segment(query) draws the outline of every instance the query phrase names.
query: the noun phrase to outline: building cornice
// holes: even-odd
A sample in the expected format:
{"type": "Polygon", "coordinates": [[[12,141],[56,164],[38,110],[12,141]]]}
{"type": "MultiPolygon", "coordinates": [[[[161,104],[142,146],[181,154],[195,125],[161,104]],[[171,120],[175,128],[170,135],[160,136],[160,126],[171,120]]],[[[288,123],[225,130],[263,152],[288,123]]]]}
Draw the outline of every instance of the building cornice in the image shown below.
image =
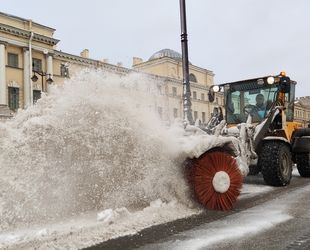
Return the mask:
{"type": "MultiPolygon", "coordinates": [[[[167,82],[173,83],[179,85],[183,85],[183,81],[181,80],[176,79],[168,77],[163,77],[161,76],[162,79],[167,82]]],[[[205,90],[203,91],[208,91],[209,89],[209,87],[207,86],[192,82],[190,82],[190,86],[196,89],[205,90]]]]}
{"type": "MultiPolygon", "coordinates": [[[[166,62],[168,62],[177,65],[182,65],[182,62],[171,58],[169,57],[161,57],[163,58],[154,59],[147,61],[134,65],[134,68],[141,69],[151,65],[155,66],[156,65],[161,65],[166,62]]],[[[207,73],[207,74],[212,76],[216,75],[213,73],[213,71],[196,66],[192,64],[190,64],[189,67],[190,70],[195,70],[203,73],[207,73]]]]}
{"type": "Polygon", "coordinates": [[[298,102],[294,104],[296,108],[298,106],[301,108],[305,109],[310,110],[310,105],[307,105],[300,102],[298,102]]]}
{"type": "Polygon", "coordinates": [[[36,22],[34,22],[31,20],[23,18],[9,14],[1,12],[0,11],[0,15],[5,17],[8,18],[22,22],[29,22],[31,21],[33,25],[44,28],[45,29],[47,29],[54,32],[55,30],[56,32],[56,29],[40,24],[36,22]]]}
{"type": "Polygon", "coordinates": [[[80,63],[83,63],[91,65],[96,66],[98,65],[98,61],[93,59],[86,58],[74,55],[60,51],[54,50],[54,57],[56,57],[65,59],[73,61],[76,61],[80,63]]]}
{"type": "MultiPolygon", "coordinates": [[[[27,40],[15,40],[1,36],[1,33],[0,35],[0,43],[3,43],[9,45],[14,45],[18,47],[22,47],[24,50],[28,50],[29,48],[29,42],[28,44],[27,40]]],[[[54,51],[49,48],[38,46],[34,44],[32,44],[32,48],[35,50],[43,52],[47,50],[48,50],[48,53],[54,53],[52,52],[54,51]]]]}
{"type": "MultiPolygon", "coordinates": [[[[183,85],[182,80],[177,79],[169,77],[161,76],[153,74],[148,73],[134,69],[130,69],[123,67],[118,66],[111,64],[105,63],[101,61],[93,59],[83,57],[67,53],[60,51],[54,50],[54,52],[53,56],[57,58],[65,60],[69,60],[76,63],[89,65],[98,68],[102,68],[115,72],[123,74],[136,73],[141,74],[151,79],[162,83],[167,84],[167,82],[173,83],[179,85],[183,85]]],[[[193,88],[202,90],[207,91],[209,90],[208,86],[206,86],[192,82],[190,83],[193,88]]]]}
{"type": "Polygon", "coordinates": [[[133,70],[123,67],[118,66],[116,65],[105,63],[101,61],[93,59],[83,57],[67,53],[60,51],[54,50],[54,57],[59,57],[57,58],[68,60],[79,63],[90,65],[94,67],[96,67],[105,68],[105,69],[124,74],[129,74],[127,73],[133,72],[133,70]]]}
{"type": "MultiPolygon", "coordinates": [[[[4,24],[0,24],[0,31],[4,33],[27,39],[29,39],[31,35],[31,31],[29,31],[21,29],[4,24]]],[[[35,41],[39,42],[53,46],[57,44],[60,40],[45,36],[37,33],[33,33],[33,41],[35,41]]]]}

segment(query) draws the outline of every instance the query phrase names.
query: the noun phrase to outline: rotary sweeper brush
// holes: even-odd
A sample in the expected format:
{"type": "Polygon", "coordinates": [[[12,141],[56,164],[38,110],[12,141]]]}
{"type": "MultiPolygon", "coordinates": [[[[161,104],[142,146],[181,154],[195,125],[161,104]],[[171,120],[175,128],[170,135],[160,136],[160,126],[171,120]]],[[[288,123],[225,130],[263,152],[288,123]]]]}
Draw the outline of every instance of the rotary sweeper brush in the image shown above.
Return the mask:
{"type": "Polygon", "coordinates": [[[255,175],[261,172],[266,184],[274,186],[284,186],[289,184],[292,177],[292,171],[293,163],[296,163],[300,175],[304,177],[310,177],[310,128],[301,128],[301,125],[293,121],[294,115],[295,86],[296,82],[291,80],[284,72],[274,76],[268,76],[211,86],[208,95],[210,102],[214,101],[215,93],[220,92],[224,95],[225,109],[225,121],[221,113],[221,108],[217,109],[207,126],[202,128],[193,126],[194,122],[192,116],[189,77],[189,68],[187,38],[185,4],[185,0],[180,0],[181,20],[181,32],[183,79],[183,104],[185,128],[189,135],[199,137],[200,140],[196,140],[202,151],[192,159],[186,161],[186,173],[194,194],[198,202],[209,209],[228,210],[232,208],[240,193],[244,177],[249,174],[255,175]]]}

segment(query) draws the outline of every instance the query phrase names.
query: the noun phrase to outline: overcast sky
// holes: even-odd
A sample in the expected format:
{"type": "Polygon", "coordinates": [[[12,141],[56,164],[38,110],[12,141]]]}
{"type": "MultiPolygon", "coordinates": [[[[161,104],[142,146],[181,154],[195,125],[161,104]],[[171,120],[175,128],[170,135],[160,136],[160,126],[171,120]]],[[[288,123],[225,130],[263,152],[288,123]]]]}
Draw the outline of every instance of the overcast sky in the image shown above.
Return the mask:
{"type": "MultiPolygon", "coordinates": [[[[276,74],[283,70],[293,79],[297,81],[297,96],[310,96],[310,0],[187,0],[187,18],[190,61],[195,65],[212,70],[215,74],[215,82],[219,83],[276,74]]],[[[0,0],[0,11],[32,20],[42,24],[56,29],[54,37],[61,40],[58,45],[58,49],[69,53],[78,55],[85,48],[89,49],[91,58],[98,59],[108,58],[110,63],[123,62],[124,66],[131,67],[132,57],[136,56],[146,60],[155,52],[164,48],[168,48],[181,52],[180,34],[179,0],[90,0],[86,1],[78,0],[53,0],[49,1],[39,0],[0,0]]]]}

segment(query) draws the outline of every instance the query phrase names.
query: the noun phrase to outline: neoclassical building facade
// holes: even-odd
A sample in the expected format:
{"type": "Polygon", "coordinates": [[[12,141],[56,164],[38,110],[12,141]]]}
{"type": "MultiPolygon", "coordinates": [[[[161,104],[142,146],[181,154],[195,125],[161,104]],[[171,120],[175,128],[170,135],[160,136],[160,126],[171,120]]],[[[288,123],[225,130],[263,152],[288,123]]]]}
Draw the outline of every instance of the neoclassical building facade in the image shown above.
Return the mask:
{"type": "Polygon", "coordinates": [[[301,123],[303,127],[310,127],[310,96],[308,96],[304,97],[296,98],[294,108],[294,117],[295,121],[301,123]]]}
{"type": "MultiPolygon", "coordinates": [[[[48,92],[49,84],[63,84],[64,80],[70,77],[74,72],[86,67],[97,68],[103,69],[118,74],[125,75],[134,72],[138,72],[151,79],[157,86],[159,94],[158,101],[154,107],[163,120],[173,121],[171,120],[183,117],[182,95],[183,91],[182,80],[182,75],[181,54],[168,48],[154,53],[145,63],[141,58],[134,57],[133,62],[132,69],[126,68],[119,64],[117,65],[110,64],[104,61],[90,59],[88,49],[83,50],[79,56],[63,52],[57,49],[58,40],[53,37],[55,29],[35,22],[30,20],[0,12],[0,117],[9,117],[15,111],[20,108],[26,108],[34,104],[41,96],[41,92],[48,92]]],[[[212,71],[190,64],[190,75],[193,116],[195,120],[199,120],[204,124],[209,118],[214,106],[223,104],[222,95],[216,97],[217,103],[212,104],[208,102],[207,95],[210,85],[214,84],[214,74],[212,71]]]]}
{"type": "Polygon", "coordinates": [[[30,20],[0,12],[0,118],[10,116],[10,114],[20,108],[26,108],[36,102],[41,96],[41,92],[48,92],[49,84],[62,84],[66,78],[69,78],[71,73],[86,67],[101,68],[122,74],[128,73],[129,69],[95,60],[89,58],[89,53],[87,49],[83,50],[80,56],[70,54],[57,50],[56,46],[59,40],[52,37],[56,30],[30,20]]]}
{"type": "MultiPolygon", "coordinates": [[[[11,117],[14,112],[20,108],[26,108],[34,104],[41,96],[42,92],[48,92],[49,84],[61,84],[75,72],[87,67],[104,70],[121,75],[125,75],[135,72],[142,74],[153,82],[157,87],[159,94],[153,107],[162,119],[170,122],[177,118],[183,118],[182,96],[183,92],[182,77],[182,58],[181,54],[170,49],[164,49],[156,52],[145,61],[138,57],[133,57],[132,69],[124,68],[121,64],[115,65],[102,61],[89,58],[89,52],[86,48],[80,55],[73,55],[57,49],[58,40],[53,37],[55,29],[23,18],[0,12],[0,119],[11,117]]],[[[190,63],[189,68],[190,74],[192,109],[194,120],[205,123],[209,120],[214,107],[224,106],[223,94],[218,93],[213,103],[208,102],[208,91],[210,86],[214,84],[214,74],[211,70],[205,69],[190,63]]],[[[305,127],[309,126],[310,120],[310,97],[302,97],[295,100],[295,121],[299,122],[305,127]]]]}
{"type": "MultiPolygon", "coordinates": [[[[148,60],[144,62],[141,58],[135,57],[133,59],[133,68],[137,71],[160,76],[165,79],[165,85],[164,94],[169,98],[169,110],[167,111],[170,118],[175,118],[182,117],[183,108],[182,105],[183,84],[182,59],[182,55],[174,50],[168,49],[163,49],[150,56],[148,60]]],[[[194,65],[190,62],[189,67],[189,77],[191,89],[192,114],[195,121],[199,121],[202,123],[206,123],[209,119],[212,111],[215,106],[223,106],[223,94],[218,93],[213,104],[208,101],[208,91],[210,86],[214,84],[214,73],[211,71],[194,65]]]]}

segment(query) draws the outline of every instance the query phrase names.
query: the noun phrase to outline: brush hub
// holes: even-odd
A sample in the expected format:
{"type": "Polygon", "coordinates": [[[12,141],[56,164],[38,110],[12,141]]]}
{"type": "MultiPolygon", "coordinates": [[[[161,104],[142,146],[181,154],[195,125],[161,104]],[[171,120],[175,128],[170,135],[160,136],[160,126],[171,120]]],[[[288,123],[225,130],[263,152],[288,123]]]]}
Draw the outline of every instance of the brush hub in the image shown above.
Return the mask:
{"type": "Polygon", "coordinates": [[[230,186],[230,179],[229,175],[226,172],[222,171],[218,171],[214,176],[212,182],[214,188],[216,192],[223,193],[227,192],[230,186]]]}

